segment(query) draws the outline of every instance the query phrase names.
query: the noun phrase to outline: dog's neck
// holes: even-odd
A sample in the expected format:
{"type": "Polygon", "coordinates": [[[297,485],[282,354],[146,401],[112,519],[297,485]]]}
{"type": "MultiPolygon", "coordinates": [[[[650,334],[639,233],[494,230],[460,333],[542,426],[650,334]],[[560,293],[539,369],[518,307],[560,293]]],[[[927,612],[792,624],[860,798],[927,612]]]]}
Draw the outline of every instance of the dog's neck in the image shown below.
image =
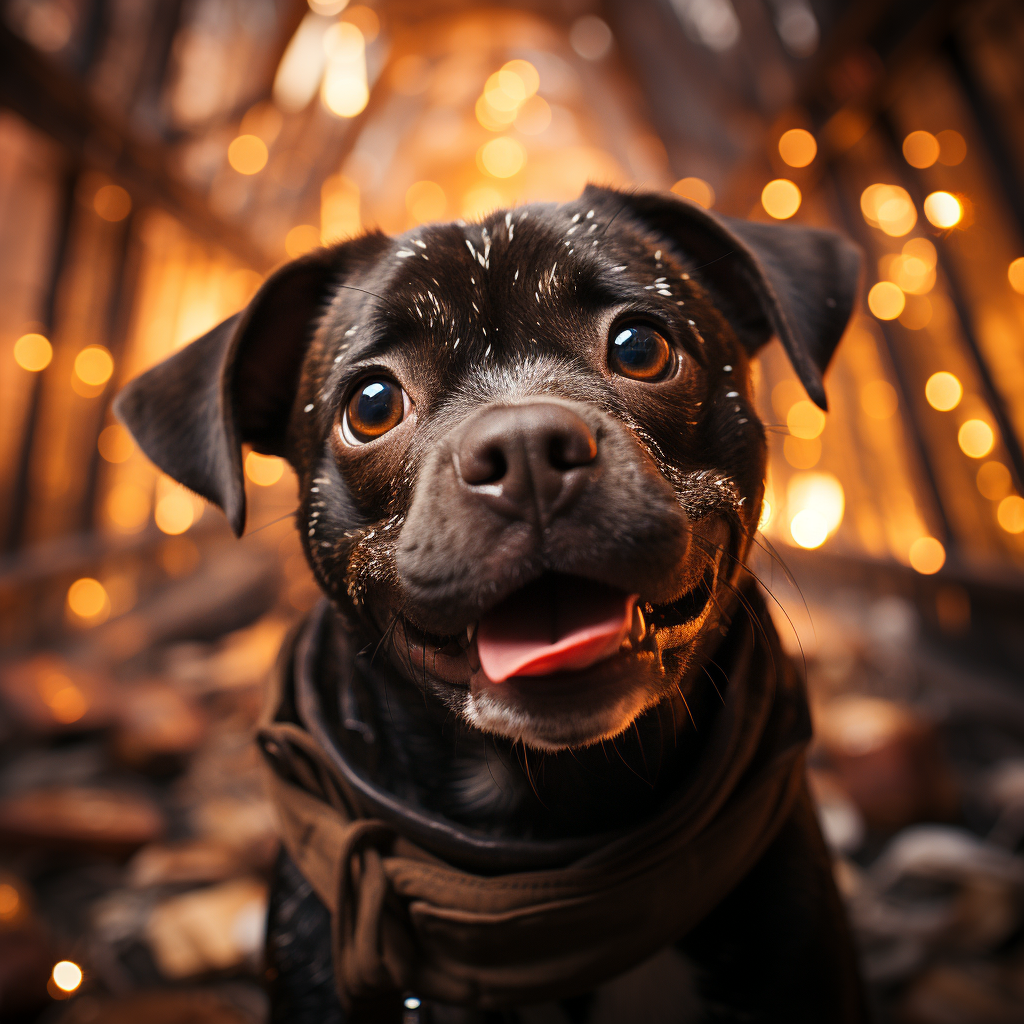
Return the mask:
{"type": "MultiPolygon", "coordinates": [[[[638,717],[622,735],[587,748],[546,754],[472,728],[457,718],[444,704],[378,662],[371,671],[353,673],[337,662],[327,669],[336,679],[351,678],[354,692],[338,717],[337,740],[347,748],[353,741],[352,716],[357,705],[363,736],[372,734],[374,752],[365,766],[375,784],[416,806],[467,827],[506,839],[557,839],[579,837],[628,828],[651,815],[697,766],[727,682],[715,666],[706,664],[707,652],[678,692],[638,717]]],[[[338,632],[335,657],[351,659],[352,643],[338,632]]]]}

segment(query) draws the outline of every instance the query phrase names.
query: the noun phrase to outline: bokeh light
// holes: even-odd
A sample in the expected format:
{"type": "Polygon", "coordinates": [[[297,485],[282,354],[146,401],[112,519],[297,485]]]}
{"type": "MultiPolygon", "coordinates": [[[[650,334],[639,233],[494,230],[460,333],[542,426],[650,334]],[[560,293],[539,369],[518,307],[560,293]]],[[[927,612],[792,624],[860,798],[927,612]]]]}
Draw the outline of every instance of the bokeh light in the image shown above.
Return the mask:
{"type": "Polygon", "coordinates": [[[496,178],[509,178],[520,172],[526,162],[526,152],[521,143],[511,137],[503,136],[491,140],[479,148],[477,159],[480,169],[496,178]]]}
{"type": "Polygon", "coordinates": [[[189,529],[193,523],[195,515],[191,499],[183,490],[175,490],[165,494],[158,499],[154,512],[154,520],[157,526],[163,533],[174,536],[182,533],[189,529]]]}
{"type": "Polygon", "coordinates": [[[13,353],[16,363],[23,369],[33,372],[38,372],[46,368],[52,360],[53,352],[52,345],[46,337],[37,333],[28,333],[18,338],[13,347],[13,353]]]}
{"type": "Polygon", "coordinates": [[[54,985],[63,992],[68,993],[76,991],[81,985],[83,978],[83,973],[80,967],[72,961],[62,960],[54,965],[51,976],[54,985]]]}
{"type": "Polygon", "coordinates": [[[997,521],[1001,528],[1011,534],[1019,534],[1024,532],[1024,498],[1017,495],[1010,495],[1001,500],[997,508],[997,521]]]}
{"type": "Polygon", "coordinates": [[[105,384],[110,378],[114,369],[114,362],[110,352],[102,345],[90,345],[81,350],[76,357],[74,364],[74,374],[83,383],[91,387],[99,387],[105,384]]]}
{"type": "Polygon", "coordinates": [[[698,177],[691,177],[680,178],[671,188],[672,192],[707,209],[711,208],[715,201],[715,194],[710,184],[698,177]]]}
{"type": "Polygon", "coordinates": [[[929,404],[938,411],[949,411],[957,407],[961,400],[963,393],[963,388],[961,383],[955,375],[946,371],[940,371],[931,375],[928,379],[925,386],[925,397],[929,404]]]}
{"type": "Polygon", "coordinates": [[[238,136],[228,146],[228,162],[235,171],[245,175],[253,175],[262,170],[268,161],[268,149],[263,140],[255,135],[247,134],[238,136]]]}
{"type": "Polygon", "coordinates": [[[0,886],[0,922],[8,923],[15,920],[21,916],[23,911],[23,902],[17,887],[7,882],[2,882],[0,886]]]}
{"type": "Polygon", "coordinates": [[[870,186],[862,193],[860,203],[863,216],[870,225],[880,229],[892,237],[900,237],[907,234],[917,223],[917,212],[908,192],[899,186],[878,183],[870,186]]]}
{"type": "Polygon", "coordinates": [[[963,214],[963,208],[961,202],[951,193],[943,191],[937,191],[928,195],[924,201],[923,208],[926,217],[931,224],[941,229],[951,228],[961,221],[963,214]]]}
{"type": "Polygon", "coordinates": [[[281,458],[263,455],[251,450],[246,456],[244,463],[245,474],[248,479],[259,486],[270,486],[278,482],[284,474],[285,464],[281,458]]]}
{"type": "Polygon", "coordinates": [[[417,182],[410,186],[406,193],[405,201],[407,210],[411,218],[418,224],[439,220],[443,217],[447,206],[447,198],[443,189],[435,182],[427,180],[417,182]]]}
{"type": "Polygon", "coordinates": [[[962,424],[958,432],[958,444],[962,451],[971,458],[981,458],[987,455],[992,451],[995,441],[995,436],[991,426],[983,420],[977,419],[970,419],[962,424]]]}
{"type": "Polygon", "coordinates": [[[542,96],[535,95],[528,98],[519,108],[514,117],[514,126],[525,135],[532,136],[540,135],[551,125],[552,117],[551,107],[542,96]]]}
{"type": "Polygon", "coordinates": [[[135,450],[135,445],[128,431],[119,424],[111,424],[101,431],[97,441],[97,446],[100,454],[107,462],[115,464],[126,462],[135,450]]]}
{"type": "Polygon", "coordinates": [[[813,403],[808,400],[804,399],[798,401],[791,406],[786,416],[787,426],[791,435],[798,438],[807,439],[817,438],[822,432],[826,423],[824,413],[813,403]]]}
{"type": "Polygon", "coordinates": [[[67,609],[76,620],[92,625],[103,621],[108,617],[110,610],[109,598],[105,589],[99,581],[90,577],[83,577],[71,584],[67,593],[66,602],[67,609]]]}
{"type": "Polygon", "coordinates": [[[787,165],[798,168],[806,167],[813,161],[817,153],[817,144],[813,134],[803,129],[796,128],[787,131],[779,138],[778,149],[781,157],[787,165]]]}
{"type": "Polygon", "coordinates": [[[886,381],[880,379],[869,381],[862,386],[860,394],[861,407],[867,416],[877,420],[883,420],[891,418],[898,409],[898,397],[894,388],[886,381]]]}
{"type": "Polygon", "coordinates": [[[895,284],[889,281],[877,282],[870,290],[867,299],[868,307],[874,316],[882,320],[894,320],[903,312],[905,305],[905,297],[903,291],[895,284]]]}
{"type": "Polygon", "coordinates": [[[779,178],[769,182],[764,186],[761,196],[761,202],[764,209],[770,216],[776,219],[787,219],[793,216],[799,208],[801,203],[801,194],[799,188],[791,180],[779,178]]]}
{"type": "Polygon", "coordinates": [[[934,135],[925,131],[913,131],[903,141],[902,150],[907,163],[916,168],[923,169],[930,167],[938,160],[940,152],[940,144],[934,135]]]}
{"type": "Polygon", "coordinates": [[[961,134],[953,130],[944,130],[937,133],[936,138],[940,148],[939,157],[939,162],[947,166],[957,166],[964,160],[967,154],[967,145],[961,134]]]}
{"type": "Polygon", "coordinates": [[[285,251],[289,257],[296,258],[320,246],[321,242],[321,233],[316,227],[306,224],[294,226],[287,234],[285,240],[285,251]]]}
{"type": "Polygon", "coordinates": [[[571,26],[569,36],[570,47],[582,58],[592,61],[600,60],[610,51],[613,40],[612,32],[604,20],[594,15],[584,15],[576,20],[571,26]]]}
{"type": "Polygon", "coordinates": [[[93,206],[96,213],[103,219],[110,222],[118,222],[125,219],[131,211],[132,201],[128,192],[123,188],[114,184],[108,184],[98,189],[93,200],[93,206]]]}
{"type": "Polygon", "coordinates": [[[944,547],[940,541],[930,535],[919,538],[912,543],[908,553],[908,557],[911,567],[919,573],[926,575],[937,573],[945,563],[946,555],[944,547]]]}
{"type": "Polygon", "coordinates": [[[117,531],[123,533],[136,533],[145,526],[149,518],[151,503],[150,495],[135,483],[119,483],[113,487],[107,495],[104,507],[107,518],[117,531]]]}
{"type": "Polygon", "coordinates": [[[365,44],[372,43],[379,35],[381,26],[379,17],[373,9],[362,4],[349,7],[345,10],[344,20],[355,25],[362,34],[365,44]]]}
{"type": "Polygon", "coordinates": [[[805,439],[792,436],[785,436],[783,444],[783,453],[786,460],[794,469],[812,469],[820,461],[822,449],[820,438],[805,439]]]}
{"type": "Polygon", "coordinates": [[[1007,274],[1010,285],[1017,293],[1024,294],[1024,257],[1018,257],[1009,264],[1007,274]]]}
{"type": "Polygon", "coordinates": [[[819,547],[841,524],[845,509],[845,494],[841,483],[833,474],[818,472],[794,473],[787,486],[787,507],[790,518],[790,534],[798,545],[805,548],[819,547]]]}
{"type": "Polygon", "coordinates": [[[932,319],[934,311],[931,302],[924,296],[907,295],[904,310],[897,319],[900,324],[909,330],[921,330],[928,326],[932,319]]]}
{"type": "MultiPolygon", "coordinates": [[[[58,670],[41,671],[35,681],[35,687],[40,697],[47,706],[55,721],[65,726],[81,720],[89,709],[89,701],[78,686],[64,673],[58,670]]],[[[110,610],[109,604],[102,604],[99,616],[74,616],[90,625],[94,625],[105,619],[110,610]]]]}
{"type": "Polygon", "coordinates": [[[997,461],[989,461],[980,466],[977,474],[976,481],[979,492],[990,500],[997,501],[1007,496],[1010,492],[1012,484],[1011,476],[1006,466],[997,461]]]}

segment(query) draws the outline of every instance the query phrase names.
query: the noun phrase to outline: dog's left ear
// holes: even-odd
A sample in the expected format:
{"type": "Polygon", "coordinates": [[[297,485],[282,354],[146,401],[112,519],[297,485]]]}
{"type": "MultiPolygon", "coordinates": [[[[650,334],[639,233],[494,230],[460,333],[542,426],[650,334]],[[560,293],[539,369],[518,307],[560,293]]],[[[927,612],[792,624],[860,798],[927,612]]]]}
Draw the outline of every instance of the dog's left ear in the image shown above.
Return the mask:
{"type": "Polygon", "coordinates": [[[860,250],[836,232],[794,225],[758,223],[721,216],[669,194],[641,193],[627,194],[588,185],[582,200],[599,201],[610,215],[621,205],[646,227],[669,240],[684,258],[695,261],[701,279],[711,286],[747,350],[753,353],[774,336],[778,337],[809,396],[823,409],[828,408],[822,376],[846,327],[858,298],[862,260],[860,250]]]}
{"type": "Polygon", "coordinates": [[[289,456],[287,429],[296,397],[301,368],[318,320],[333,290],[356,265],[374,257],[389,243],[384,235],[372,234],[329,248],[319,249],[280,268],[266,280],[247,307],[128,384],[117,397],[113,409],[148,457],[169,476],[222,508],[237,536],[244,530],[246,509],[241,446],[248,442],[260,453],[289,456]]]}

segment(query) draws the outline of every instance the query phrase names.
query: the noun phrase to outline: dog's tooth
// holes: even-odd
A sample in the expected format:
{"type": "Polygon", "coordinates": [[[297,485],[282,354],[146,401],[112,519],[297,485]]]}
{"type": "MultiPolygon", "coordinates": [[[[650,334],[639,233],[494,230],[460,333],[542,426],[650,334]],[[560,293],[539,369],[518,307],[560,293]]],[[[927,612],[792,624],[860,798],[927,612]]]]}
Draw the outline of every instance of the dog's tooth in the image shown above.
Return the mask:
{"type": "Polygon", "coordinates": [[[639,604],[635,604],[633,610],[633,615],[629,638],[636,643],[640,643],[644,639],[647,629],[643,613],[639,604]]]}

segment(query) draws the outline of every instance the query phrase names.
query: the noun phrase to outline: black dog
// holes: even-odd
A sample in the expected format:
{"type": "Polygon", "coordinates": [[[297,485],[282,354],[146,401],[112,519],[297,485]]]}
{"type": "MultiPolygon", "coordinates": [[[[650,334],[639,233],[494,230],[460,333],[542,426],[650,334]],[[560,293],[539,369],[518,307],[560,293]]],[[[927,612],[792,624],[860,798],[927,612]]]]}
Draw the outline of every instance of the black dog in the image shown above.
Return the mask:
{"type": "Polygon", "coordinates": [[[267,938],[275,1021],[397,1020],[402,1012],[440,1021],[626,1020],[865,1021],[866,1011],[845,921],[803,782],[801,752],[809,734],[804,696],[743,566],[760,511],[767,449],[748,386],[750,355],[778,335],[810,396],[824,408],[823,373],[854,305],[860,261],[857,251],[831,232],[726,220],[673,197],[588,188],[577,202],[497,212],[480,223],[427,226],[395,239],[373,233],[289,263],[271,276],[247,308],[136,381],[120,397],[117,410],[148,455],[171,476],[222,507],[239,535],[246,521],[240,446],[287,457],[300,478],[299,526],[313,571],[329,600],[289,647],[263,738],[286,836],[267,938]]]}

